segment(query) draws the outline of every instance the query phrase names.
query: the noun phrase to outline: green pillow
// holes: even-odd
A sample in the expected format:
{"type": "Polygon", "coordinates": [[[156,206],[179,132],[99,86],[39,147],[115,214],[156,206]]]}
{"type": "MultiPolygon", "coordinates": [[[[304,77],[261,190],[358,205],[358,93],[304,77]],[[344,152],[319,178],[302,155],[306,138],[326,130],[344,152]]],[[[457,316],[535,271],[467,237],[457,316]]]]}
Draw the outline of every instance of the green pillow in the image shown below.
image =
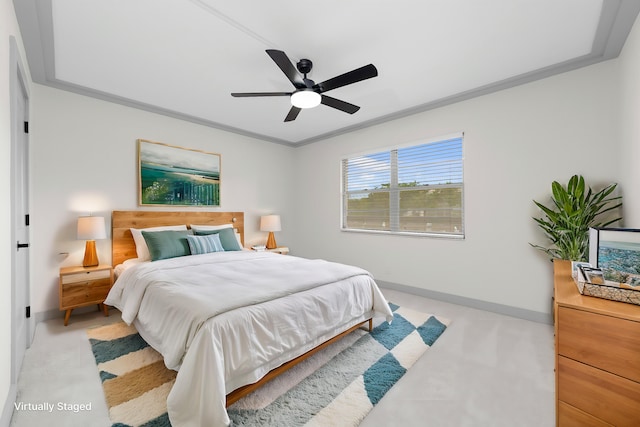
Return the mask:
{"type": "Polygon", "coordinates": [[[233,228],[223,228],[225,229],[213,230],[196,230],[195,234],[201,236],[205,235],[218,234],[220,238],[220,241],[225,251],[239,251],[243,249],[238,242],[238,240],[235,235],[235,232],[233,228]]]}
{"type": "Polygon", "coordinates": [[[152,232],[142,231],[142,234],[147,244],[152,261],[190,255],[191,254],[187,239],[188,232],[186,231],[167,230],[152,232]]]}

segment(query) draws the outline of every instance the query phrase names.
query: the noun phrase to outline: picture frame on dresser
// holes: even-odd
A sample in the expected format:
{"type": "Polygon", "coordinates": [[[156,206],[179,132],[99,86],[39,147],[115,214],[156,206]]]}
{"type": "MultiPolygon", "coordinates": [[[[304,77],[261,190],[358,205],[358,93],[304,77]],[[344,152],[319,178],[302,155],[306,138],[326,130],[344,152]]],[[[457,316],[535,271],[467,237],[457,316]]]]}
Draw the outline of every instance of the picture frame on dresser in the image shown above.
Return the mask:
{"type": "Polygon", "coordinates": [[[605,283],[610,286],[617,286],[621,283],[640,291],[640,229],[624,228],[589,228],[589,263],[593,266],[601,269],[604,275],[605,283]]]}
{"type": "Polygon", "coordinates": [[[220,206],[221,160],[220,154],[166,144],[138,138],[138,200],[140,206],[180,206],[184,207],[195,206],[220,206]]]}

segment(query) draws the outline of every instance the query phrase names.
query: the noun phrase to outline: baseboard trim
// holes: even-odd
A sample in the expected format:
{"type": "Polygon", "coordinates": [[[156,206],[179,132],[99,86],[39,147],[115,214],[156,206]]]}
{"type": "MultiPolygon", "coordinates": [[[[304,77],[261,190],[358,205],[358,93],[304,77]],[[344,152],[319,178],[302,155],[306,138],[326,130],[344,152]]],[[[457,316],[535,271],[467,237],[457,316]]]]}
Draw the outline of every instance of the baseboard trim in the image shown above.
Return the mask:
{"type": "Polygon", "coordinates": [[[547,324],[553,324],[553,319],[551,313],[546,313],[523,309],[506,305],[489,302],[451,294],[389,282],[377,280],[376,281],[380,287],[441,301],[496,313],[531,321],[547,324]]]}
{"type": "MultiPolygon", "coordinates": [[[[35,325],[41,322],[53,319],[60,319],[62,322],[64,317],[64,312],[57,309],[52,309],[45,311],[36,313],[32,316],[35,318],[34,327],[34,334],[35,332],[35,325]]],[[[70,323],[73,319],[74,315],[87,313],[94,312],[98,310],[96,305],[89,305],[91,306],[79,307],[73,310],[70,321],[70,323]]],[[[114,307],[109,307],[110,311],[116,308],[114,307]]]]}
{"type": "Polygon", "coordinates": [[[59,318],[63,318],[64,316],[64,312],[60,312],[62,311],[55,309],[54,309],[46,311],[40,312],[35,313],[35,323],[38,324],[38,323],[52,319],[59,318]]]}
{"type": "Polygon", "coordinates": [[[14,404],[16,400],[17,396],[17,387],[14,383],[10,387],[7,398],[3,406],[2,414],[0,418],[0,427],[9,427],[13,413],[14,408],[14,404]]]}

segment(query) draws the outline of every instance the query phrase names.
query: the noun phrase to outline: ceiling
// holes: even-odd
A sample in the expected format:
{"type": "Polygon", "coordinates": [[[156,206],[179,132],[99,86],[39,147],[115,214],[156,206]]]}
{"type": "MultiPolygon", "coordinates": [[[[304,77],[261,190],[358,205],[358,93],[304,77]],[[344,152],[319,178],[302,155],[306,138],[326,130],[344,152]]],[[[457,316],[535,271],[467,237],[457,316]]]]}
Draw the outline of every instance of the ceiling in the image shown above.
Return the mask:
{"type": "Polygon", "coordinates": [[[218,0],[13,0],[34,82],[147,110],[268,141],[297,146],[347,132],[617,57],[640,10],[639,0],[327,0],[320,2],[273,0],[222,1],[218,0]],[[326,94],[362,107],[353,115],[322,105],[302,112],[294,122],[283,122],[291,106],[287,97],[233,98],[231,92],[292,91],[293,85],[265,52],[266,48],[285,51],[294,63],[303,58],[312,59],[314,66],[309,78],[320,82],[372,62],[377,68],[379,76],[331,91],[326,94]]]}

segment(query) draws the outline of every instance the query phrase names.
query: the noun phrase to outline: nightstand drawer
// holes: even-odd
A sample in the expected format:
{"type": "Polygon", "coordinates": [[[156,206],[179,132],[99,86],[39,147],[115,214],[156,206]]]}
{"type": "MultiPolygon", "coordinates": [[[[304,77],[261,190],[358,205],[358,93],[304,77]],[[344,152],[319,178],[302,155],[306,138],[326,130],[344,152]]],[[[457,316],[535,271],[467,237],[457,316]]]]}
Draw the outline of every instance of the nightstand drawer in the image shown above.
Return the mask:
{"type": "Polygon", "coordinates": [[[70,273],[61,275],[61,283],[63,284],[76,283],[95,280],[100,279],[109,279],[111,275],[111,271],[107,269],[103,270],[85,271],[74,273],[70,273]]]}
{"type": "Polygon", "coordinates": [[[108,278],[62,285],[63,289],[60,301],[60,309],[63,310],[70,307],[77,307],[83,305],[102,303],[108,294],[111,287],[111,280],[109,276],[108,278]]]}

